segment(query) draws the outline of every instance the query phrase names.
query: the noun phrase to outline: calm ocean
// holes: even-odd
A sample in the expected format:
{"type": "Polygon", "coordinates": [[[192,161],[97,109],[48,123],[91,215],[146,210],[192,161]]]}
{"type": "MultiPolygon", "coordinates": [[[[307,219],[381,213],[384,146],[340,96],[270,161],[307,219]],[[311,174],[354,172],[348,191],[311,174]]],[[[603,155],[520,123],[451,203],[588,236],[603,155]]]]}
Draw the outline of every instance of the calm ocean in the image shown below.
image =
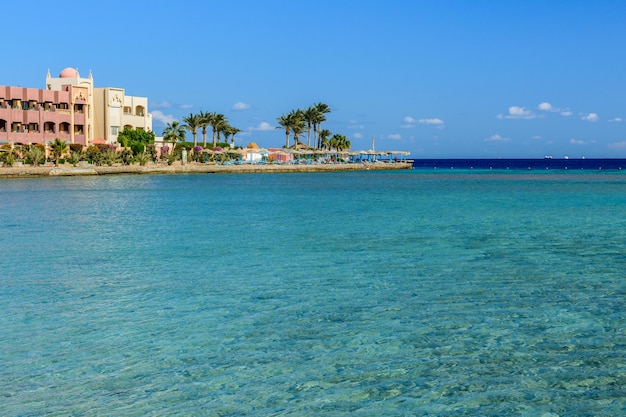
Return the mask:
{"type": "Polygon", "coordinates": [[[450,170],[372,171],[338,173],[149,175],[0,180],[0,416],[529,416],[624,416],[626,405],[626,172],[611,170],[459,169],[450,170]]]}

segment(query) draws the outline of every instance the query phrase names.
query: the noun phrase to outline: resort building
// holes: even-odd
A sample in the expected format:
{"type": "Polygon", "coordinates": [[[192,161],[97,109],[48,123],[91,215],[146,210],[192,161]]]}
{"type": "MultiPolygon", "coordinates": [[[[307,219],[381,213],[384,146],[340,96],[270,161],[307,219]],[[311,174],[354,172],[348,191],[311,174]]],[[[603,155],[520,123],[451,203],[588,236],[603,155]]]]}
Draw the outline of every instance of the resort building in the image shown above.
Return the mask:
{"type": "Polygon", "coordinates": [[[95,88],[92,73],[86,78],[81,78],[77,70],[72,68],[66,68],[56,77],[52,77],[49,70],[46,76],[46,89],[0,86],[0,144],[45,144],[58,138],[67,142],[88,146],[94,144],[117,144],[117,136],[124,128],[152,131],[152,119],[148,111],[148,98],[127,96],[123,88],[95,88]]]}

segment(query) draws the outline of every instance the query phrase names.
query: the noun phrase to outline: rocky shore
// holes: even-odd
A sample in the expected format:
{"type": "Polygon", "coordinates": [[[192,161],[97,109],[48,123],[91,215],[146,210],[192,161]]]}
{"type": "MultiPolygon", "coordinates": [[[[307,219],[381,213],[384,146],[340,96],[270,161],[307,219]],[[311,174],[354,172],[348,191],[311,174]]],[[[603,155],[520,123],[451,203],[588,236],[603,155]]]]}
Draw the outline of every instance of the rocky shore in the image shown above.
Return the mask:
{"type": "Polygon", "coordinates": [[[270,164],[264,165],[256,164],[224,165],[193,163],[184,165],[148,164],[144,166],[135,165],[101,166],[88,165],[75,167],[68,164],[57,166],[28,166],[0,167],[0,178],[17,178],[40,177],[69,176],[104,175],[135,174],[173,174],[182,173],[186,174],[197,173],[244,173],[283,172],[321,172],[367,170],[398,170],[411,169],[412,165],[410,162],[400,162],[398,163],[368,163],[324,164],[270,164]]]}

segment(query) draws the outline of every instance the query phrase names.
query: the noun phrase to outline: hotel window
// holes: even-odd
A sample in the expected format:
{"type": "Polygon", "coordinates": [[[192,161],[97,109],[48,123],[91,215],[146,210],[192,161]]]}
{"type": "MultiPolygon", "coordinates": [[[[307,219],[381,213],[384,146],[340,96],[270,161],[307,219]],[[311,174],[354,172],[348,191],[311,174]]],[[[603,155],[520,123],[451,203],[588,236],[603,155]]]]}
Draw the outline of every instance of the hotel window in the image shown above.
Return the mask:
{"type": "Polygon", "coordinates": [[[111,135],[118,135],[119,130],[119,126],[111,126],[111,135]]]}
{"type": "Polygon", "coordinates": [[[83,125],[75,125],[74,128],[74,133],[78,135],[83,135],[83,125]]]}
{"type": "Polygon", "coordinates": [[[21,109],[22,107],[22,105],[21,100],[14,99],[13,101],[12,99],[12,104],[11,108],[14,109],[21,109]]]}
{"type": "Polygon", "coordinates": [[[84,105],[82,104],[74,104],[74,112],[77,113],[83,113],[84,105]]]}
{"type": "Polygon", "coordinates": [[[123,111],[123,113],[127,115],[131,115],[132,114],[132,110],[130,106],[124,106],[123,111]]]}
{"type": "Polygon", "coordinates": [[[6,104],[4,99],[2,98],[0,98],[0,108],[6,108],[6,104]]]}
{"type": "Polygon", "coordinates": [[[65,110],[69,110],[69,104],[67,103],[59,103],[58,106],[59,109],[65,110]]]}
{"type": "Polygon", "coordinates": [[[0,132],[6,132],[6,121],[4,120],[0,120],[0,132]]]}
{"type": "Polygon", "coordinates": [[[38,108],[38,102],[32,100],[28,102],[28,109],[31,110],[37,110],[38,108]]]}
{"type": "Polygon", "coordinates": [[[55,133],[54,130],[54,123],[52,122],[45,122],[44,125],[44,133],[55,133]]]}
{"type": "Polygon", "coordinates": [[[137,106],[136,109],[136,116],[140,116],[143,117],[145,115],[144,108],[143,106],[137,106]]]}
{"type": "Polygon", "coordinates": [[[39,127],[38,123],[29,123],[28,126],[28,133],[32,133],[37,132],[39,131],[39,127]]]}
{"type": "Polygon", "coordinates": [[[64,122],[60,124],[60,133],[67,134],[69,134],[69,130],[70,124],[66,122],[64,122]]]}
{"type": "Polygon", "coordinates": [[[44,110],[47,111],[54,111],[54,105],[50,102],[45,102],[44,105],[44,110]]]}
{"type": "Polygon", "coordinates": [[[23,131],[22,128],[22,124],[18,122],[13,122],[11,125],[11,132],[14,133],[19,133],[23,131]]]}

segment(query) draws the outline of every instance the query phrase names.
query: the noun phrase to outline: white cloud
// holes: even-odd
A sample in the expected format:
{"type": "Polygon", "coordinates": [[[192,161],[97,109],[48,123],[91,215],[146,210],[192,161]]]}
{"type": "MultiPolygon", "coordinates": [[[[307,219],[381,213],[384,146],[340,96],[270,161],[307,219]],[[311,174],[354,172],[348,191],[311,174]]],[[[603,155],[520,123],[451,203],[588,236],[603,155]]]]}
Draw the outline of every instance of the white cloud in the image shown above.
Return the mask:
{"type": "Polygon", "coordinates": [[[510,141],[510,138],[505,138],[498,134],[495,134],[485,139],[485,141],[490,142],[503,142],[510,141]]]}
{"type": "Polygon", "coordinates": [[[570,144],[579,145],[583,145],[586,143],[582,140],[577,140],[573,138],[569,141],[570,144]]]}
{"type": "Polygon", "coordinates": [[[357,132],[352,135],[354,137],[352,138],[359,139],[363,138],[363,135],[360,133],[357,132]]]}
{"type": "Polygon", "coordinates": [[[176,119],[171,115],[167,115],[162,112],[158,110],[154,110],[151,112],[153,120],[156,120],[161,122],[164,124],[172,123],[176,119]]]}
{"type": "Polygon", "coordinates": [[[543,139],[542,136],[536,135],[534,136],[532,136],[531,139],[536,140],[541,140],[543,139]]]}
{"type": "Polygon", "coordinates": [[[582,115],[581,118],[581,120],[592,122],[596,122],[599,120],[599,116],[595,113],[594,114],[593,112],[586,115],[582,115]]]}
{"type": "Polygon", "coordinates": [[[622,141],[618,142],[614,142],[609,144],[608,147],[615,150],[625,150],[626,148],[626,141],[622,141]]]}
{"type": "Polygon", "coordinates": [[[238,102],[234,104],[232,108],[234,110],[240,111],[247,110],[251,108],[251,105],[247,103],[242,102],[238,102]]]}
{"type": "Polygon", "coordinates": [[[420,119],[418,122],[421,124],[430,125],[434,125],[441,126],[445,123],[440,119],[436,118],[431,118],[427,119],[420,119]]]}
{"type": "Polygon", "coordinates": [[[499,119],[533,119],[537,117],[532,111],[520,106],[511,106],[508,110],[508,114],[504,115],[500,114],[496,117],[499,119]]]}
{"type": "Polygon", "coordinates": [[[557,108],[553,106],[548,102],[543,102],[539,104],[537,108],[542,111],[553,112],[555,112],[559,113],[563,116],[570,116],[573,114],[572,113],[569,109],[565,108],[566,109],[557,108]]]}
{"type": "Polygon", "coordinates": [[[619,117],[614,118],[610,119],[609,118],[608,122],[616,122],[618,123],[623,121],[623,119],[619,117]]]}
{"type": "Polygon", "coordinates": [[[349,129],[353,129],[362,130],[364,129],[364,125],[355,120],[350,120],[348,126],[349,129]]]}
{"type": "Polygon", "coordinates": [[[538,105],[538,109],[540,110],[547,111],[556,111],[549,102],[543,102],[538,105]]]}
{"type": "Polygon", "coordinates": [[[152,108],[170,108],[172,107],[171,103],[170,103],[166,101],[162,101],[164,102],[159,102],[151,103],[150,106],[152,108]]]}
{"type": "Polygon", "coordinates": [[[266,122],[260,122],[257,126],[248,128],[248,130],[259,131],[271,131],[275,129],[275,127],[266,122]]]}
{"type": "Polygon", "coordinates": [[[402,127],[400,128],[411,128],[415,127],[416,122],[417,122],[413,117],[407,116],[403,119],[404,124],[400,126],[402,127]]]}
{"type": "Polygon", "coordinates": [[[391,134],[386,137],[389,139],[395,140],[399,140],[401,139],[401,135],[399,134],[391,134]]]}

